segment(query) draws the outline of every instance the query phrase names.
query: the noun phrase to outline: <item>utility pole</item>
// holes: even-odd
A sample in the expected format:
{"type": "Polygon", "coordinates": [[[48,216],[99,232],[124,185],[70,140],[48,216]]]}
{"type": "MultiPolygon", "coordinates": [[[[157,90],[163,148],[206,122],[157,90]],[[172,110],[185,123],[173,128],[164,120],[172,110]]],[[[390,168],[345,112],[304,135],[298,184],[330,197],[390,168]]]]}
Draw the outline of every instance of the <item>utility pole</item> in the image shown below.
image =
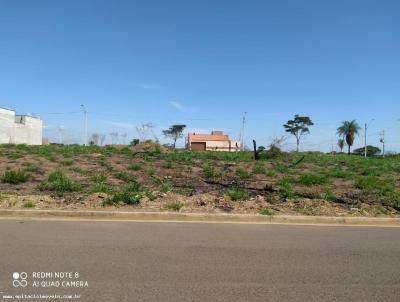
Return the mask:
{"type": "Polygon", "coordinates": [[[374,120],[375,119],[370,119],[372,120],[368,123],[369,124],[365,123],[364,140],[364,157],[367,158],[367,132],[368,128],[370,125],[374,120]]]}
{"type": "Polygon", "coordinates": [[[381,134],[381,137],[380,142],[382,143],[383,147],[382,152],[382,156],[385,157],[385,130],[383,130],[381,134]]]}
{"type": "Polygon", "coordinates": [[[63,144],[63,135],[64,127],[62,126],[58,126],[57,129],[59,136],[59,144],[63,144]]]}
{"type": "Polygon", "coordinates": [[[87,113],[86,109],[84,105],[81,105],[82,109],[83,109],[84,117],[84,136],[83,145],[86,146],[87,146],[87,140],[88,142],[87,133],[87,113]]]}
{"type": "Polygon", "coordinates": [[[246,116],[247,112],[244,112],[242,120],[242,125],[241,142],[241,147],[242,151],[245,151],[245,144],[244,146],[245,142],[244,133],[246,120],[246,116]]]}

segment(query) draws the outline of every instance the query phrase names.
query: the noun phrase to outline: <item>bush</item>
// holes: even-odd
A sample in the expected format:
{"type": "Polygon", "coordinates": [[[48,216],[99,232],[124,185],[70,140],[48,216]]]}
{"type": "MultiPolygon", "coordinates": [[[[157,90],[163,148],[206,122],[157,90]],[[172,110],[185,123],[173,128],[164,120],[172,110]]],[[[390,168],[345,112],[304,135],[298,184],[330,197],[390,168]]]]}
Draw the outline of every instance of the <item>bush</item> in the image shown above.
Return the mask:
{"type": "Polygon", "coordinates": [[[1,179],[3,183],[16,184],[22,183],[27,181],[30,175],[23,171],[18,171],[10,170],[5,172],[1,179]]]}
{"type": "Polygon", "coordinates": [[[245,200],[248,199],[250,195],[247,189],[239,187],[234,187],[229,189],[224,193],[232,200],[235,201],[241,200],[245,200]]]}
{"type": "Polygon", "coordinates": [[[81,186],[70,179],[61,171],[55,171],[51,173],[50,173],[46,182],[41,183],[37,188],[41,191],[49,190],[47,191],[53,191],[56,195],[60,197],[64,195],[64,193],[69,192],[79,191],[81,186]]]}

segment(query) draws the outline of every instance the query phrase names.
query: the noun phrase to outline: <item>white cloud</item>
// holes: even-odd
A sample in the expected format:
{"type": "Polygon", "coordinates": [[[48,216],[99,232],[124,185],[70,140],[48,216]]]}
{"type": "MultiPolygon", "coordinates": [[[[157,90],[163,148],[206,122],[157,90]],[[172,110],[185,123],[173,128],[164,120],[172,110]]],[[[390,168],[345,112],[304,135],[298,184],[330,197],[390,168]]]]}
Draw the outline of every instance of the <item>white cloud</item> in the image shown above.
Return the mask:
{"type": "Polygon", "coordinates": [[[168,102],[170,106],[171,106],[180,111],[185,111],[185,107],[183,105],[178,102],[174,101],[169,101],[171,102],[168,102]]]}
{"type": "Polygon", "coordinates": [[[132,129],[136,127],[136,125],[131,123],[120,122],[106,121],[105,123],[115,127],[128,129],[132,129]]]}
{"type": "Polygon", "coordinates": [[[137,85],[137,86],[145,90],[156,90],[160,89],[160,86],[156,84],[146,83],[140,83],[138,84],[137,85]]]}

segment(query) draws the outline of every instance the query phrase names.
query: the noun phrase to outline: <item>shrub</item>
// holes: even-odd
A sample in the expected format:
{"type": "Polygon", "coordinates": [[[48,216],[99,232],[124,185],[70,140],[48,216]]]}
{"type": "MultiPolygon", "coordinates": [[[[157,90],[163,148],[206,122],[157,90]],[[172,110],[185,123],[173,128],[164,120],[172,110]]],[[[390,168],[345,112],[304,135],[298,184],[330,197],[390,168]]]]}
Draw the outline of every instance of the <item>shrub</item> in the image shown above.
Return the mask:
{"type": "Polygon", "coordinates": [[[325,184],[328,182],[328,178],[324,175],[310,174],[304,174],[299,176],[298,181],[300,183],[307,186],[318,185],[325,184]]]}
{"type": "Polygon", "coordinates": [[[225,195],[227,195],[231,200],[236,201],[240,200],[244,200],[248,199],[250,195],[247,189],[239,187],[234,187],[227,190],[226,189],[225,195]]]}
{"type": "Polygon", "coordinates": [[[28,180],[29,176],[30,175],[23,171],[19,171],[9,170],[5,172],[1,179],[3,181],[1,182],[12,184],[17,184],[25,182],[28,180]]]}
{"type": "Polygon", "coordinates": [[[119,191],[113,194],[113,196],[105,200],[104,204],[109,205],[121,203],[126,204],[132,205],[140,203],[140,199],[145,195],[144,192],[144,188],[139,183],[134,181],[126,185],[119,191]]]}
{"type": "Polygon", "coordinates": [[[165,208],[170,210],[179,211],[184,205],[183,203],[175,202],[171,203],[169,203],[165,205],[165,208]]]}
{"type": "Polygon", "coordinates": [[[44,190],[52,191],[58,196],[60,197],[64,195],[64,193],[69,192],[79,191],[80,189],[80,185],[76,183],[67,177],[63,172],[58,170],[58,171],[51,172],[48,177],[48,180],[42,183],[37,187],[41,191],[46,191],[44,190]]]}

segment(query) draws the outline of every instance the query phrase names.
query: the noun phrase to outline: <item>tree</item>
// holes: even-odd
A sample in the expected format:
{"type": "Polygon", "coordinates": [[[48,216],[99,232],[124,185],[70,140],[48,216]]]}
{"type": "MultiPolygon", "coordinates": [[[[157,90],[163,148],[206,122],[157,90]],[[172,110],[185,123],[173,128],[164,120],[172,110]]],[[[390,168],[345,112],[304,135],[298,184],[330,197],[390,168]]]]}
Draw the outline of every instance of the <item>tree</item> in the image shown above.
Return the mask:
{"type": "Polygon", "coordinates": [[[165,130],[162,131],[165,137],[173,140],[173,147],[175,150],[176,146],[176,142],[179,138],[183,137],[183,132],[186,127],[186,125],[172,125],[169,129],[165,130]]]}
{"type": "MultiPolygon", "coordinates": [[[[381,149],[377,147],[369,145],[367,147],[367,156],[373,156],[377,155],[381,153],[381,149]]],[[[364,146],[363,148],[359,148],[354,150],[353,153],[359,155],[364,155],[365,150],[364,146]]]]}
{"type": "Polygon", "coordinates": [[[315,125],[314,124],[309,117],[305,116],[300,116],[296,113],[293,120],[290,120],[285,124],[283,126],[285,129],[285,131],[295,136],[296,138],[296,149],[297,153],[299,151],[299,147],[300,141],[302,137],[310,132],[309,130],[309,126],[315,125]]]}
{"type": "Polygon", "coordinates": [[[343,153],[343,148],[344,150],[345,144],[346,144],[344,139],[342,138],[338,140],[338,145],[340,149],[340,152],[343,153]]]}
{"type": "Polygon", "coordinates": [[[93,133],[90,138],[89,143],[92,147],[94,145],[98,145],[99,143],[100,135],[96,133],[93,133]]]}
{"type": "Polygon", "coordinates": [[[346,121],[342,122],[342,124],[337,130],[337,134],[340,136],[344,137],[348,146],[348,153],[350,156],[351,152],[351,147],[354,143],[355,137],[358,133],[360,129],[360,128],[356,121],[352,120],[353,121],[346,121]]]}

